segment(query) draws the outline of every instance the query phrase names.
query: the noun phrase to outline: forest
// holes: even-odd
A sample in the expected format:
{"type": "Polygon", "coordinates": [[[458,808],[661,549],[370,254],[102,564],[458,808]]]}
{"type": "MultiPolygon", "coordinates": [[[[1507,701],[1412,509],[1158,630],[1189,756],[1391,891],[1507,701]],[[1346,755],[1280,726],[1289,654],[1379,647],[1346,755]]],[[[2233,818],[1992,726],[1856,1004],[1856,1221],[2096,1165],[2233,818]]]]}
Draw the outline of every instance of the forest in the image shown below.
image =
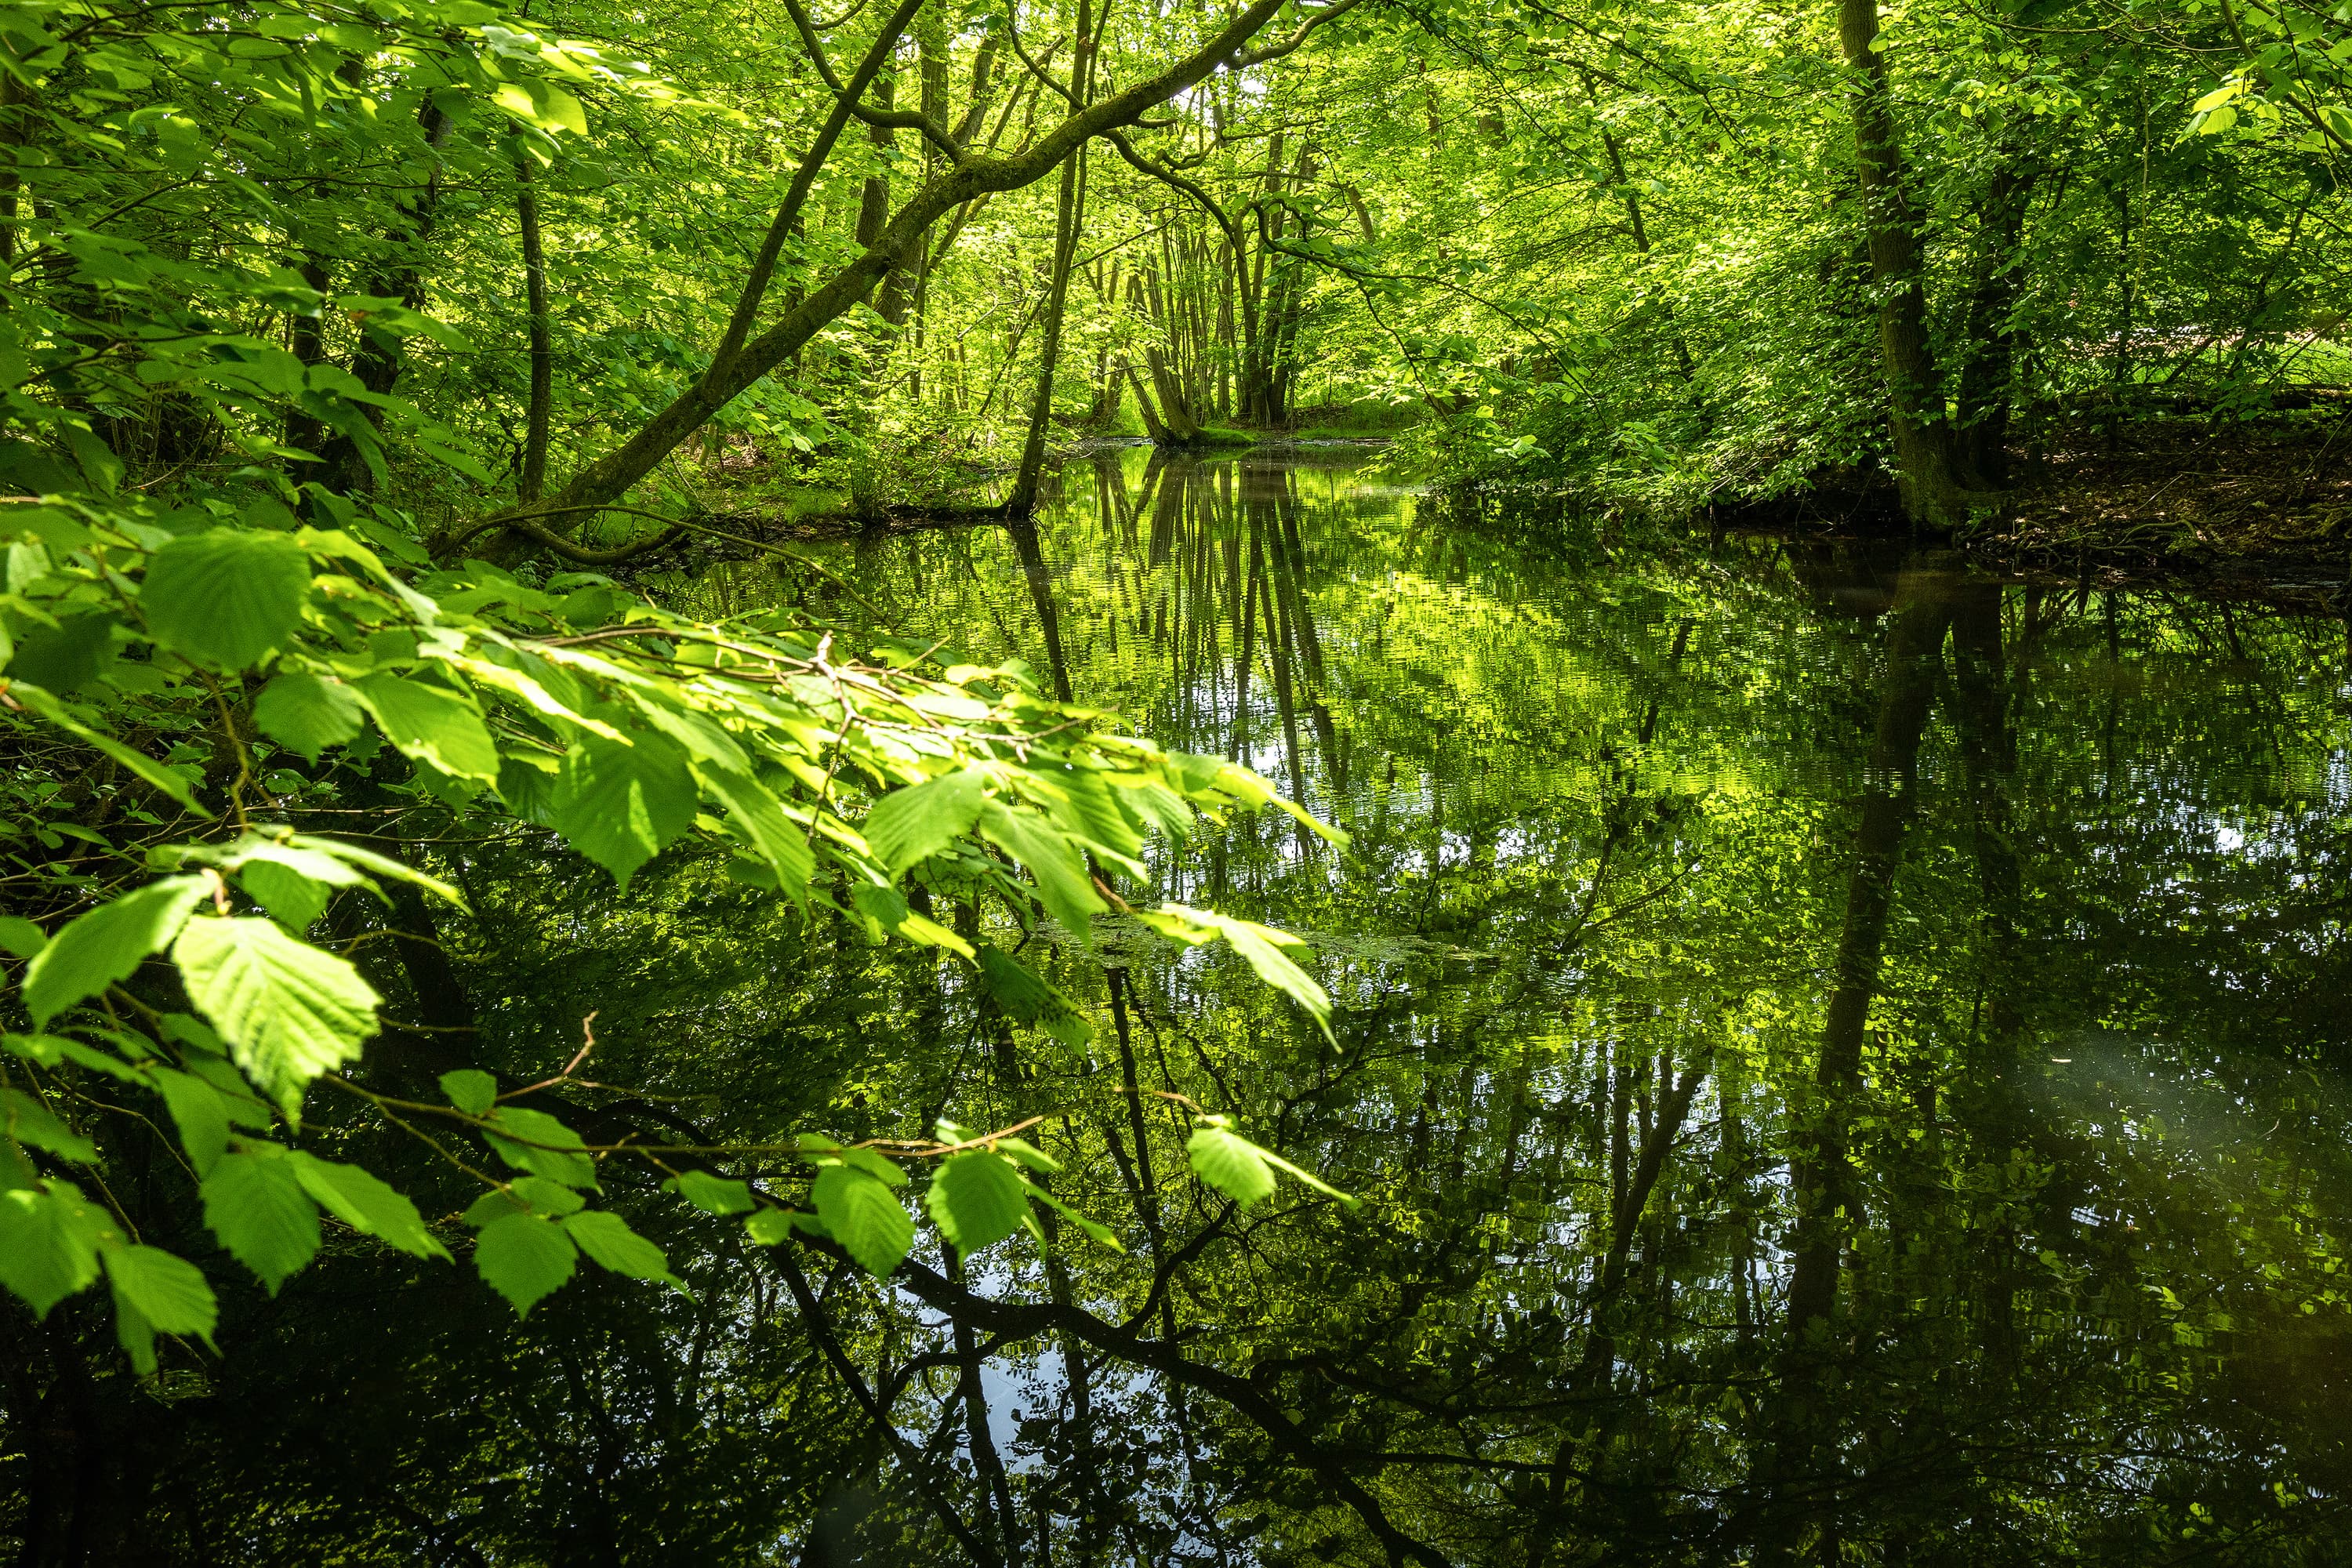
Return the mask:
{"type": "Polygon", "coordinates": [[[2352,637],[2351,16],[2274,0],[849,0],[622,7],[590,0],[0,0],[0,1556],[26,1568],[238,1564],[1370,1565],[2336,1563],[2352,1532],[2352,637]]]}

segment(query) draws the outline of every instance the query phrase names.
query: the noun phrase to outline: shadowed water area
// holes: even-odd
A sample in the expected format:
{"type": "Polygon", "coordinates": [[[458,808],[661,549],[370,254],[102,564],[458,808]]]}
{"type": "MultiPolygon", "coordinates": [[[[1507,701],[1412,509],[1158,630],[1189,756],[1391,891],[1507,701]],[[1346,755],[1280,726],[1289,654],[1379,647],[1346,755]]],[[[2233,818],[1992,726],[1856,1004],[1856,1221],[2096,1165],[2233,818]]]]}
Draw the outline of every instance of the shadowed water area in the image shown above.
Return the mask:
{"type": "MultiPolygon", "coordinates": [[[[510,892],[442,930],[488,1058],[519,1077],[553,1070],[596,1011],[597,1075],[706,1137],[826,1124],[845,1137],[916,1135],[912,1106],[982,1129],[1037,1118],[1055,1194],[1109,1226],[1123,1252],[1064,1223],[961,1265],[919,1240],[919,1274],[884,1285],[648,1201],[645,1219],[696,1295],[584,1276],[512,1331],[469,1280],[362,1253],[228,1305],[217,1373],[152,1398],[102,1379],[58,1418],[84,1456],[128,1531],[226,1562],[1365,1564],[2338,1563],[2352,1533],[2352,1358],[2340,1218],[2352,1194],[2344,809],[2352,789],[2344,625],[2191,596],[2000,583],[1929,551],[1609,526],[1445,504],[1348,460],[1165,461],[1138,450],[1072,465],[1034,530],[936,530],[817,552],[910,639],[982,664],[1014,657],[1171,748],[1244,760],[1351,837],[1343,853],[1270,811],[1211,825],[1108,876],[1129,900],[1206,906],[1300,933],[1337,1005],[1331,1037],[1232,958],[1185,952],[1113,919],[1091,953],[1043,928],[1024,946],[1075,1008],[1012,1019],[934,954],[892,954],[835,916],[809,922],[702,860],[667,858],[623,894],[531,841],[461,847],[510,892]],[[1363,1201],[1353,1212],[1292,1183],[1240,1212],[1185,1173],[1189,1100],[1363,1201]],[[141,1454],[199,1455],[234,1486],[171,1495],[141,1454]]],[[[713,616],[797,592],[761,561],[655,588],[713,616]]],[[[1006,915],[940,899],[935,919],[1019,943],[1006,915]]],[[[811,604],[852,624],[869,613],[811,578],[811,604]]]]}

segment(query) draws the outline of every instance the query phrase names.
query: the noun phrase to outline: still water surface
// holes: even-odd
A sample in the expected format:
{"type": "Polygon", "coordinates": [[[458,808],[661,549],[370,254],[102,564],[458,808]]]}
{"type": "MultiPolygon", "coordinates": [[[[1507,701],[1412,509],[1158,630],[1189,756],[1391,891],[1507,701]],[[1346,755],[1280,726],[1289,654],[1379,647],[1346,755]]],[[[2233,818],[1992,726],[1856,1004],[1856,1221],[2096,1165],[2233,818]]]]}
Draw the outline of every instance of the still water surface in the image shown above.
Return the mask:
{"type": "MultiPolygon", "coordinates": [[[[166,1453],[140,1504],[212,1562],[1377,1564],[2342,1563],[2352,1556],[2352,1349],[2342,1232],[2352,1189],[2352,959],[2347,952],[2347,687],[2344,626],[2189,595],[2003,584],[1903,547],[1659,531],[1444,505],[1349,460],[1163,462],[1135,451],[1070,468],[1035,531],[939,530],[819,550],[905,633],[982,664],[1016,657],[1171,747],[1244,759],[1352,837],[1341,854],[1270,812],[1205,827],[1128,895],[1209,906],[1304,933],[1337,1004],[1332,1041],[1231,961],[1174,954],[1112,920],[1091,954],[1048,930],[1026,947],[1092,1025],[1082,1045],[1009,1027],[936,960],[870,950],[840,922],[803,928],[703,863],[667,862],[619,897],[583,871],[524,863],[528,892],[446,931],[494,1058],[520,1079],[561,1061],[597,1008],[601,1075],[744,1139],[820,1123],[849,1136],[909,1136],[941,1111],[982,1128],[1044,1112],[1058,1193],[1114,1226],[1123,1254],[1061,1228],[1055,1262],[1016,1240],[930,1298],[812,1268],[803,1279],[646,1194],[643,1210],[697,1296],[583,1279],[516,1328],[469,1280],[351,1258],[232,1307],[218,1381],[122,1418],[117,1454],[166,1453]],[[1366,1201],[1352,1214],[1294,1186],[1237,1215],[1182,1174],[1187,1114],[1163,1094],[1188,1095],[1366,1201]]],[[[663,587],[715,615],[774,599],[779,578],[751,562],[663,587]]]]}
{"type": "MultiPolygon", "coordinates": [[[[1017,656],[1171,747],[1241,758],[1353,836],[1343,856],[1276,818],[1235,824],[1158,863],[1153,895],[1220,907],[1307,934],[1339,1005],[1333,1051],[1244,975],[1109,947],[1151,1035],[1141,1079],[1227,1108],[1370,1204],[1358,1218],[1292,1203],[1183,1262],[1136,1333],[1261,1394],[1278,1425],[1106,1349],[1031,1342],[992,1363],[986,1384],[1017,1549],[1038,1560],[1194,1562],[2339,1562],[2352,1556],[2352,1352],[2344,1259],[2352,986],[2346,946],[2348,684],[2343,625],[2186,595],[2002,583],[1905,546],[1690,534],[1618,540],[1591,522],[1450,509],[1346,460],[1162,461],[1136,451],[1077,467],[1038,530],[897,537],[833,557],[905,630],[982,663],[1017,656]]],[[[1165,1258],[1215,1216],[1194,1202],[1136,1241],[1165,1258]]],[[[1118,1320],[1142,1301],[1131,1265],[1092,1280],[1097,1308],[1118,1320]]],[[[1033,1263],[984,1282],[1010,1298],[1047,1291],[1033,1263]]],[[[1075,954],[1064,984],[1099,1003],[1105,983],[1075,954]]],[[[756,592],[751,566],[703,592],[756,592]]]]}

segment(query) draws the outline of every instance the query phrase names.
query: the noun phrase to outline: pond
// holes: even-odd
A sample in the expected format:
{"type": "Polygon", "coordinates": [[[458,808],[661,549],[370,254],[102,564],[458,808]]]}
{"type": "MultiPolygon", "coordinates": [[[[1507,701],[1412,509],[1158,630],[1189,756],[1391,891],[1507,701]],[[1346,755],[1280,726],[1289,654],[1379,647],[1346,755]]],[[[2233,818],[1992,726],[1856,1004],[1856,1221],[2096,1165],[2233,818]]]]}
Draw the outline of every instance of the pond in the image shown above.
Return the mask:
{"type": "MultiPolygon", "coordinates": [[[[1299,933],[1336,1005],[1331,1037],[1234,962],[1176,951],[1115,920],[1090,952],[1047,927],[1024,946],[1076,1006],[1051,1032],[1014,1026],[940,961],[871,949],[843,921],[804,924],[703,860],[666,860],[623,895],[526,844],[467,849],[530,893],[446,931],[493,1055],[518,1075],[562,1062],[593,1011],[599,1078],[731,1137],[818,1122],[851,1138],[1039,1121],[1055,1194],[1108,1226],[1118,1251],[1066,1222],[959,1266],[918,1243],[929,1284],[833,1273],[645,1206],[695,1295],[583,1278],[515,1328],[468,1279],[353,1256],[245,1303],[217,1381],[121,1415],[125,1452],[202,1453],[234,1487],[144,1500],[237,1562],[1283,1563],[2334,1562],[2352,1534],[2352,1346],[2342,1219],[2352,1194],[2352,952],[2346,941],[2352,701],[2344,626],[2240,602],[1997,580],[1900,542],[1783,540],[1444,502],[1346,454],[1170,461],[1136,449],[1071,465],[1035,529],[937,530],[811,549],[917,646],[986,664],[1015,657],[1171,748],[1242,759],[1349,837],[1344,853],[1272,811],[1213,824],[1118,879],[1128,900],[1206,906],[1299,933]],[[1215,1111],[1362,1203],[1351,1209],[1295,1184],[1238,1212],[1184,1173],[1187,1102],[1215,1111]]],[[[715,615],[804,590],[751,560],[663,589],[715,615]]],[[[853,625],[870,613],[811,576],[809,602],[853,625]]]]}

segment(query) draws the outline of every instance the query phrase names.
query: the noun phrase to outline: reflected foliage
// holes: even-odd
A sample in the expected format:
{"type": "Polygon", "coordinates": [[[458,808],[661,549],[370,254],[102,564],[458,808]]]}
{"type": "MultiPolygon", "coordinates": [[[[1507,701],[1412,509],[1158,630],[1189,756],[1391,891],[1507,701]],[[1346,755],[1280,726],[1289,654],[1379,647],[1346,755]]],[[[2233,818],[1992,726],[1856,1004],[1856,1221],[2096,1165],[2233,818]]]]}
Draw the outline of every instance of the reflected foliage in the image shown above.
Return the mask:
{"type": "MultiPolygon", "coordinates": [[[[224,1292],[220,1361],[142,1388],[110,1362],[94,1307],[6,1318],[7,1525],[25,1562],[1268,1563],[2336,1562],[2352,1459],[2345,1262],[2346,646],[2342,627],[2227,602],[1994,581],[1904,546],[1678,532],[1627,538],[1583,520],[1465,510],[1348,467],[1126,455],[1067,468],[1034,529],[925,531],[842,548],[829,563],[941,658],[1029,663],[1164,746],[1250,764],[1353,837],[1345,852],[1263,813],[1154,852],[1130,902],[1213,908],[1307,935],[1334,1003],[1331,1040],[1223,948],[1176,948],[1106,917],[1092,949],[944,900],[933,917],[1019,952],[1072,999],[1092,1034],[1021,1021],[937,950],[873,947],[845,915],[763,900],[707,856],[665,856],[627,893],[524,840],[443,847],[476,898],[441,933],[482,1065],[533,1078],[559,1065],[595,1011],[598,1078],[708,1141],[749,1143],[813,1123],[856,1140],[1016,1123],[1063,1167],[1040,1184],[1117,1229],[1118,1251],[1062,1223],[966,1265],[928,1231],[888,1281],[616,1184],[610,1200],[663,1247],[691,1297],[583,1278],[515,1329],[495,1299],[379,1251],[334,1251],[278,1295],[224,1292]],[[1354,1210],[1296,1184],[1244,1211],[1186,1174],[1194,1109],[1233,1113],[1268,1147],[1365,1200],[1354,1210]]],[[[779,592],[764,565],[646,584],[687,616],[734,614],[779,592]]],[[[398,1017],[427,1016],[409,971],[370,972],[398,1017]]],[[[385,1139],[379,1168],[446,1184],[414,1150],[385,1139]]]]}

